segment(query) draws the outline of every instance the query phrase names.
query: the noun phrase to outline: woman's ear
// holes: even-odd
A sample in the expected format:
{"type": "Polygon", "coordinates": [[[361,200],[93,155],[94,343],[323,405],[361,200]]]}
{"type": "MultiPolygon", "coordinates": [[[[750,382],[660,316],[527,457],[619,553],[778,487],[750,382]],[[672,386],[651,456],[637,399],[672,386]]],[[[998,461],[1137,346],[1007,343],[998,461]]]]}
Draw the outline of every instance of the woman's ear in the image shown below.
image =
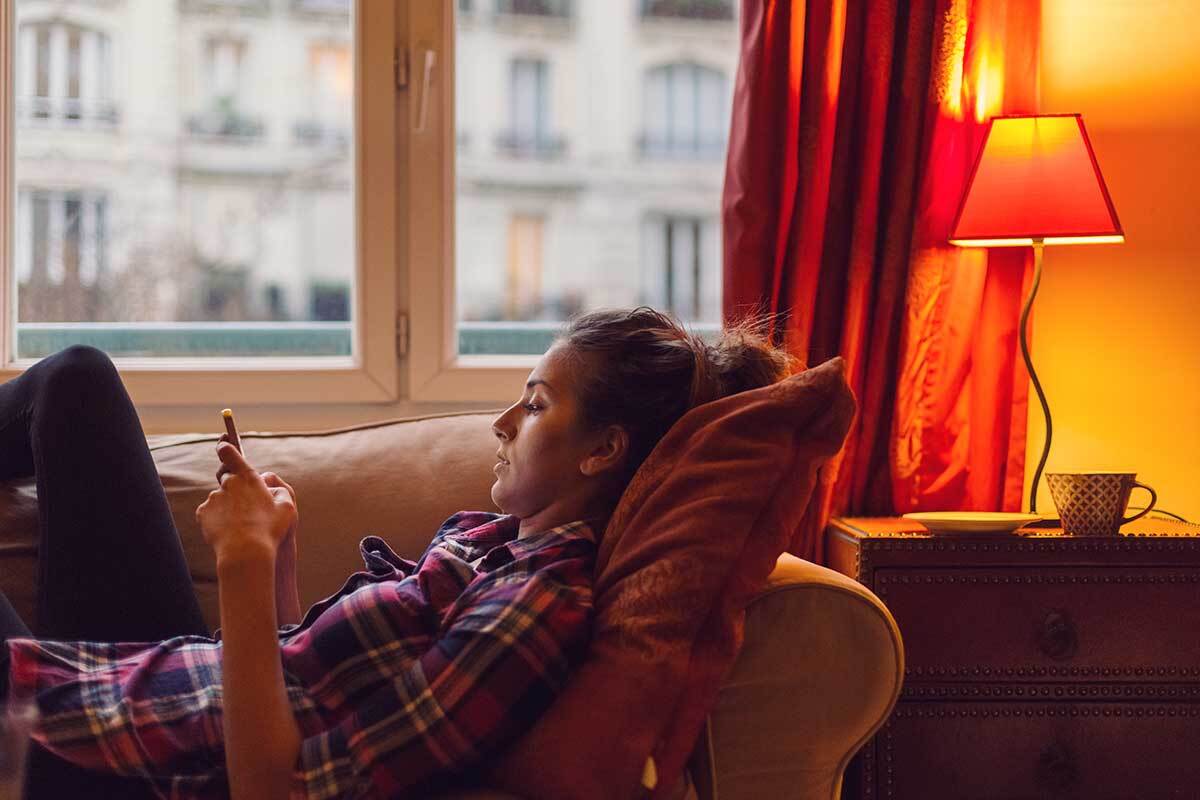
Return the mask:
{"type": "Polygon", "coordinates": [[[579,469],[583,475],[594,476],[607,471],[619,468],[624,461],[629,449],[629,437],[627,431],[620,425],[609,425],[604,431],[596,445],[580,463],[579,469]]]}

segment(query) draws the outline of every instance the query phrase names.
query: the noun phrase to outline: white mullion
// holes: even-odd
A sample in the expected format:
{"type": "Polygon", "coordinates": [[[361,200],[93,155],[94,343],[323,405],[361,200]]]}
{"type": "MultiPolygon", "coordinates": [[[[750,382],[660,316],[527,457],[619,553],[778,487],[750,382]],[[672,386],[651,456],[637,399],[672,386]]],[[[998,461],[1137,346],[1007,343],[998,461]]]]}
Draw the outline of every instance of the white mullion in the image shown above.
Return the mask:
{"type": "Polygon", "coordinates": [[[27,190],[21,190],[18,195],[17,220],[15,246],[15,258],[17,270],[17,282],[27,281],[32,277],[33,229],[31,193],[27,190]]]}
{"type": "Polygon", "coordinates": [[[80,65],[80,87],[79,97],[82,119],[87,119],[94,116],[98,111],[100,64],[99,34],[91,30],[83,30],[80,35],[80,51],[79,55],[80,65]]]}
{"type": "Polygon", "coordinates": [[[65,209],[66,197],[64,192],[57,191],[47,193],[49,209],[48,213],[47,276],[48,282],[52,285],[60,284],[65,280],[64,251],[63,244],[66,230],[65,209]]]}
{"type": "Polygon", "coordinates": [[[93,285],[96,281],[98,272],[96,242],[96,221],[95,204],[97,200],[95,195],[85,194],[80,197],[80,228],[79,279],[81,284],[85,286],[93,285]]]}
{"type": "Polygon", "coordinates": [[[68,32],[66,26],[59,24],[50,26],[49,49],[49,96],[51,100],[51,118],[60,119],[65,116],[68,90],[68,32]]]}
{"type": "Polygon", "coordinates": [[[114,92],[112,84],[114,71],[112,61],[113,50],[110,37],[106,34],[98,36],[97,45],[97,65],[98,97],[101,102],[106,104],[112,101],[114,97],[114,92]]]}

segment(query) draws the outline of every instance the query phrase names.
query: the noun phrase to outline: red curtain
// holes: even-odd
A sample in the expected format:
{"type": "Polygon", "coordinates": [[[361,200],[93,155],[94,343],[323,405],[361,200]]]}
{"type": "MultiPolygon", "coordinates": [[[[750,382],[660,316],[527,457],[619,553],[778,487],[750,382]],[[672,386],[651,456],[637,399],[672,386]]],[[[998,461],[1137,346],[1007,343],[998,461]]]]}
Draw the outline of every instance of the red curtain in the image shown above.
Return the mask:
{"type": "Polygon", "coordinates": [[[822,468],[811,504],[793,539],[792,553],[822,562],[822,531],[831,514],[884,515],[919,509],[1020,509],[1023,478],[1027,376],[1017,352],[1017,318],[1031,272],[1026,253],[955,249],[944,243],[985,121],[991,114],[1035,111],[1040,0],[911,0],[904,3],[858,0],[743,0],[741,23],[742,56],[735,88],[723,207],[724,315],[729,322],[749,312],[771,312],[773,339],[809,365],[842,354],[861,409],[842,453],[822,468]]]}

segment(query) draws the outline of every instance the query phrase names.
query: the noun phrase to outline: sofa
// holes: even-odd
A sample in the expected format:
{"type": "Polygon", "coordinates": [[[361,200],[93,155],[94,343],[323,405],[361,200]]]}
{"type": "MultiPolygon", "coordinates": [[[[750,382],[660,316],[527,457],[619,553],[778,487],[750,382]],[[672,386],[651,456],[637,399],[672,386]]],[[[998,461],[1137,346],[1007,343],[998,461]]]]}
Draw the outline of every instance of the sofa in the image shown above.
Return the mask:
{"type": "MultiPolygon", "coordinates": [[[[903,652],[897,624],[879,599],[862,585],[835,571],[783,554],[768,581],[747,608],[744,645],[697,742],[683,791],[705,800],[748,798],[838,798],[847,762],[886,720],[898,696],[903,676],[903,652]]],[[[445,518],[461,509],[496,510],[490,499],[496,441],[490,427],[497,412],[462,412],[384,421],[316,432],[242,432],[244,453],[256,469],[275,471],[296,489],[300,514],[298,579],[303,608],[337,591],[349,573],[363,569],[356,544],[369,533],[383,536],[402,557],[417,558],[445,518]]],[[[214,487],[219,414],[213,410],[213,433],[151,435],[147,439],[167,494],[206,620],[213,629],[219,622],[214,558],[199,532],[193,511],[214,487]]],[[[0,484],[0,586],[26,620],[35,619],[37,500],[33,478],[0,484]]],[[[454,798],[478,800],[511,796],[481,788],[460,791],[454,798]]]]}

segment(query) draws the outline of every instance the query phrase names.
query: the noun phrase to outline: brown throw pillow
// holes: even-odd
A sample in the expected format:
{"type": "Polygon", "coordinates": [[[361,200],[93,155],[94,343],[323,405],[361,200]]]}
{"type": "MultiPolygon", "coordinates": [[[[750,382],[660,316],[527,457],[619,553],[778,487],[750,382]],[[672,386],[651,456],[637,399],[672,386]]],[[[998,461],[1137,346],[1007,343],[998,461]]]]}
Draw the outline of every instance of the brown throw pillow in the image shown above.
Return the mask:
{"type": "Polygon", "coordinates": [[[789,542],[811,496],[818,466],[841,448],[855,411],[855,400],[845,380],[843,359],[838,357],[773,385],[729,396],[691,410],[673,426],[633,477],[610,520],[600,545],[595,583],[596,628],[589,655],[544,717],[493,767],[490,783],[530,798],[611,800],[638,796],[648,755],[653,756],[659,781],[654,797],[666,797],[677,779],[742,643],[745,604],[761,587],[789,542]]]}

